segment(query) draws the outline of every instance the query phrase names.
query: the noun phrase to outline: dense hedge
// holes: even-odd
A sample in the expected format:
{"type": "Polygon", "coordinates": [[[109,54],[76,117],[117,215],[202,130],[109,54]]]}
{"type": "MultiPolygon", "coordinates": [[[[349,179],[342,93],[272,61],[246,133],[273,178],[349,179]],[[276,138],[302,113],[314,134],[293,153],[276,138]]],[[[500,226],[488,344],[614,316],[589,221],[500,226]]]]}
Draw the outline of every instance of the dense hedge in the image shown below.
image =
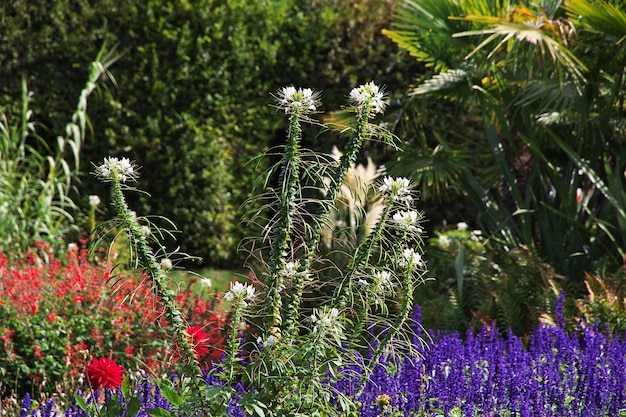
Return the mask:
{"type": "MultiPolygon", "coordinates": [[[[21,76],[26,75],[34,98],[33,109],[50,133],[50,143],[67,121],[86,77],[88,65],[104,42],[117,46],[121,56],[111,70],[118,84],[110,83],[89,106],[94,132],[83,151],[84,168],[108,155],[129,156],[142,166],[141,188],[153,195],[150,199],[138,194],[131,203],[141,214],[161,214],[173,220],[183,232],[178,242],[184,251],[204,257],[206,262],[215,265],[233,263],[236,244],[242,236],[238,222],[241,214],[239,206],[248,196],[255,174],[246,161],[273,144],[282,143],[283,117],[271,107],[270,91],[292,84],[324,90],[325,109],[337,109],[352,85],[373,79],[394,91],[404,91],[406,75],[398,70],[402,60],[394,45],[379,33],[388,22],[394,1],[284,0],[260,1],[231,0],[139,1],[105,0],[95,3],[84,0],[35,1],[11,0],[0,7],[0,107],[16,106],[21,76]]],[[[78,197],[85,207],[88,194],[102,193],[87,176],[78,197]]]]}

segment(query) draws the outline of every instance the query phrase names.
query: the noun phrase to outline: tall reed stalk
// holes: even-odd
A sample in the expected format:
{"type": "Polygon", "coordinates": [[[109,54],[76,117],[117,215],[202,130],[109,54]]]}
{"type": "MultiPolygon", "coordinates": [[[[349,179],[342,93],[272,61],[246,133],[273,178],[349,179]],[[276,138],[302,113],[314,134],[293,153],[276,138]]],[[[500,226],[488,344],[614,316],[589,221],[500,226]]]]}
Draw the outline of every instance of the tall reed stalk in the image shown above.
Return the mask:
{"type": "Polygon", "coordinates": [[[80,168],[80,154],[88,129],[87,103],[98,82],[104,78],[113,79],[108,69],[118,58],[114,53],[114,49],[109,49],[104,45],[91,66],[88,79],[80,95],[75,112],[62,135],[58,135],[55,146],[46,142],[36,131],[32,112],[29,107],[32,93],[28,91],[26,80],[22,81],[22,101],[21,112],[16,119],[9,116],[7,109],[2,109],[0,120],[0,210],[3,214],[0,219],[0,251],[11,254],[23,253],[36,241],[42,240],[56,247],[63,241],[64,234],[72,227],[74,203],[70,194],[80,168]]]}

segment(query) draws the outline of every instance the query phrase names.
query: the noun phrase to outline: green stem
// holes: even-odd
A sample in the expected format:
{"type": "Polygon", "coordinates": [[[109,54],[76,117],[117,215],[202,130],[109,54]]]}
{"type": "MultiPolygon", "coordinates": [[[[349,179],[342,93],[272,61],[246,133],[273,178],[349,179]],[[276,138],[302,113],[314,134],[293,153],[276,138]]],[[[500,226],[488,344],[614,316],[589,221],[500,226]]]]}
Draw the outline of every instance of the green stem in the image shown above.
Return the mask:
{"type": "MultiPolygon", "coordinates": [[[[370,361],[366,374],[367,375],[371,374],[378,363],[387,345],[401,330],[409,316],[413,305],[414,282],[413,275],[414,271],[413,267],[409,267],[404,271],[404,275],[402,283],[403,298],[399,314],[393,324],[388,330],[384,338],[380,342],[370,361]]],[[[364,381],[360,386],[358,394],[354,395],[357,399],[359,397],[365,387],[364,381]]],[[[368,380],[365,377],[363,381],[368,380]]]]}
{"type": "Polygon", "coordinates": [[[182,312],[178,309],[175,303],[176,296],[174,291],[167,286],[168,278],[161,268],[138,223],[130,210],[124,197],[117,172],[113,172],[111,188],[112,201],[118,217],[122,222],[136,248],[138,261],[152,282],[152,291],[159,299],[165,311],[165,317],[170,322],[176,343],[182,349],[185,366],[190,373],[200,381],[204,377],[201,369],[187,332],[187,326],[183,318],[182,312]]]}
{"type": "Polygon", "coordinates": [[[301,138],[300,111],[296,109],[290,118],[287,143],[282,161],[282,168],[279,179],[281,190],[277,215],[277,221],[272,230],[273,236],[271,247],[268,289],[268,294],[266,302],[269,328],[279,328],[282,323],[281,309],[282,307],[281,290],[283,286],[283,275],[289,250],[293,225],[293,218],[297,210],[296,199],[299,188],[299,174],[300,160],[299,145],[301,138]]]}
{"type": "Polygon", "coordinates": [[[355,254],[347,268],[340,287],[337,292],[338,308],[343,308],[347,305],[348,297],[352,283],[353,276],[360,266],[367,265],[371,256],[374,247],[380,238],[392,208],[392,202],[388,201],[375,226],[371,233],[367,237],[359,246],[355,254]]]}
{"type": "Polygon", "coordinates": [[[227,372],[228,376],[227,381],[227,385],[230,385],[234,380],[234,371],[237,360],[237,355],[240,351],[239,334],[238,328],[240,323],[243,305],[242,305],[241,300],[233,300],[237,303],[234,307],[233,314],[231,320],[229,338],[228,343],[226,364],[228,368],[227,372]]]}
{"type": "MultiPolygon", "coordinates": [[[[306,255],[300,269],[302,273],[300,279],[304,280],[306,272],[310,270],[316,250],[321,238],[323,227],[329,217],[331,209],[345,179],[347,173],[350,168],[356,161],[357,156],[362,146],[367,130],[369,116],[371,109],[371,104],[368,102],[357,109],[355,126],[341,158],[337,170],[333,173],[329,190],[320,204],[316,219],[312,227],[311,235],[306,244],[306,255]]],[[[298,322],[299,310],[302,298],[303,281],[296,281],[297,291],[294,291],[287,309],[286,319],[284,329],[284,334],[291,334],[294,330],[296,323],[298,322]]]]}

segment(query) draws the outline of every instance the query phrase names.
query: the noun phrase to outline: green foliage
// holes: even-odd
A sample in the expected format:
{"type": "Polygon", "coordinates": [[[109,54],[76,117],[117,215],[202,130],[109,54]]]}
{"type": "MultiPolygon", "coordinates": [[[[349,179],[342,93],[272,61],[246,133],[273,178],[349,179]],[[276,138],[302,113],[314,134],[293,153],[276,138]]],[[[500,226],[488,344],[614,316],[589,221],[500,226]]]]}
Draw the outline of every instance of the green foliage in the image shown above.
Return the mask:
{"type": "Polygon", "coordinates": [[[100,78],[108,76],[108,67],[114,62],[113,51],[107,51],[104,46],[92,64],[88,80],[80,94],[77,107],[65,129],[65,133],[55,139],[54,145],[50,145],[36,132],[36,125],[30,105],[32,95],[28,90],[25,80],[22,80],[21,108],[17,114],[11,114],[10,110],[0,106],[0,208],[3,213],[0,223],[0,251],[17,255],[25,252],[34,242],[41,241],[63,248],[67,234],[73,223],[72,211],[76,208],[72,199],[71,192],[80,170],[80,153],[88,129],[87,100],[100,78]]]}
{"type": "MultiPolygon", "coordinates": [[[[529,250],[532,257],[546,260],[558,274],[566,276],[566,287],[581,287],[584,270],[591,270],[594,261],[609,253],[615,268],[619,265],[626,248],[624,240],[624,204],[621,189],[623,179],[614,173],[624,171],[623,138],[623,70],[607,52],[623,55],[623,13],[605,2],[571,1],[546,1],[536,5],[480,1],[423,0],[403,2],[397,10],[396,21],[387,35],[419,59],[433,66],[433,73],[409,92],[418,99],[439,98],[464,107],[466,116],[483,124],[485,133],[459,140],[452,134],[439,133],[434,142],[445,150],[450,159],[441,159],[445,165],[454,165],[456,170],[440,168],[447,176],[429,178],[445,185],[454,177],[458,191],[477,211],[470,217],[504,247],[529,250]],[[484,159],[474,164],[475,154],[484,159]]],[[[410,166],[420,161],[409,153],[403,165],[410,166]]],[[[420,170],[417,177],[429,180],[420,170]]]]}
{"type": "MultiPolygon", "coordinates": [[[[394,0],[375,0],[348,2],[332,0],[275,0],[267,2],[189,0],[180,2],[107,0],[94,4],[85,0],[60,0],[51,7],[44,1],[11,0],[0,5],[0,63],[0,104],[10,104],[19,94],[15,87],[24,72],[35,95],[31,106],[52,131],[58,131],[71,109],[69,98],[80,91],[82,82],[75,72],[95,54],[94,46],[108,40],[124,51],[115,71],[117,82],[99,91],[97,111],[92,114],[93,139],[87,142],[81,157],[84,167],[109,155],[126,156],[142,161],[142,172],[150,196],[132,196],[131,204],[143,213],[157,212],[173,220],[181,230],[179,245],[186,252],[202,257],[209,266],[231,266],[239,263],[244,255],[235,250],[243,234],[238,222],[243,212],[240,205],[250,196],[248,190],[256,175],[247,161],[277,139],[284,125],[276,111],[267,105],[267,97],[258,93],[295,83],[329,91],[328,106],[338,108],[344,96],[333,96],[333,91],[346,91],[354,84],[375,78],[390,87],[407,82],[406,70],[401,68],[399,54],[379,31],[388,22],[394,0]]],[[[86,178],[77,201],[89,194],[106,195],[98,184],[86,178]]],[[[50,144],[55,139],[44,132],[41,136],[50,144]]],[[[311,140],[319,148],[325,142],[311,140]]]]}
{"type": "Polygon", "coordinates": [[[422,306],[423,324],[428,328],[465,331],[469,329],[477,329],[495,322],[498,328],[504,332],[511,330],[515,335],[526,336],[535,330],[542,314],[550,310],[558,295],[555,272],[534,256],[532,252],[519,248],[505,254],[500,252],[497,243],[484,237],[480,230],[470,230],[466,223],[459,223],[457,227],[438,231],[430,241],[430,246],[427,252],[432,260],[429,267],[438,279],[426,283],[416,295],[417,303],[422,306]]]}
{"type": "MultiPolygon", "coordinates": [[[[54,393],[67,393],[89,387],[84,379],[85,369],[93,357],[113,357],[129,372],[141,370],[158,374],[176,369],[179,355],[167,342],[166,325],[162,318],[163,312],[157,304],[158,299],[152,296],[141,275],[115,269],[115,275],[110,273],[114,266],[111,262],[95,263],[89,260],[87,249],[71,249],[61,258],[56,258],[50,247],[40,242],[26,255],[9,259],[5,253],[0,255],[0,379],[2,398],[20,397],[28,392],[35,401],[43,401],[54,393]]],[[[210,366],[208,361],[219,359],[223,346],[223,329],[228,317],[214,295],[194,292],[190,286],[178,286],[178,308],[188,312],[189,325],[203,327],[206,340],[198,341],[207,353],[201,357],[203,367],[210,366]]]]}
{"type": "Polygon", "coordinates": [[[622,334],[626,329],[626,289],[624,283],[624,268],[615,273],[599,270],[602,274],[603,278],[599,275],[585,272],[585,282],[588,292],[588,297],[577,300],[576,305],[578,314],[588,323],[601,323],[607,326],[613,334],[622,334]]]}
{"type": "Polygon", "coordinates": [[[246,411],[259,416],[333,415],[355,411],[359,407],[353,400],[338,393],[333,383],[349,376],[341,374],[340,369],[348,364],[362,366],[366,376],[358,388],[357,398],[384,354],[392,364],[400,355],[412,353],[408,320],[413,307],[413,295],[425,272],[425,263],[422,259],[421,214],[412,209],[413,197],[408,179],[386,177],[378,187],[384,207],[371,230],[347,256],[349,260],[345,269],[336,268],[334,280],[318,277],[318,269],[328,269],[319,252],[323,230],[336,206],[347,176],[365,142],[376,139],[393,146],[393,136],[369,121],[384,110],[387,98],[379,87],[370,82],[352,90],[347,111],[354,120],[342,127],[350,136],[339,160],[309,154],[301,150],[302,134],[301,123],[309,121],[319,106],[319,94],[309,89],[282,88],[276,96],[277,106],[287,114],[289,123],[286,145],[280,161],[262,177],[263,190],[259,198],[266,206],[259,210],[252,203],[251,224],[262,224],[263,235],[252,239],[252,256],[259,261],[249,265],[260,280],[249,283],[233,282],[224,299],[231,304],[232,316],[226,340],[224,360],[209,371],[209,377],[221,381],[208,387],[194,358],[193,346],[182,321],[183,315],[174,302],[175,293],[164,285],[165,276],[137,220],[131,215],[122,190],[137,176],[136,167],[128,159],[109,157],[96,168],[95,175],[109,183],[119,225],[128,232],[138,265],[145,270],[170,322],[176,344],[185,348],[185,359],[189,365],[181,375],[180,392],[161,387],[173,404],[173,410],[151,409],[151,415],[168,416],[177,413],[195,413],[206,410],[215,415],[221,414],[230,400],[239,395],[236,384],[242,382],[250,392],[244,396],[241,404],[246,411]],[[243,322],[251,326],[252,337],[242,341],[240,334],[243,322]],[[278,168],[278,183],[274,188],[266,182],[274,172],[278,168]],[[369,348],[373,353],[368,361],[359,361],[360,353],[369,348]],[[385,306],[396,299],[399,305],[391,314],[385,306]],[[241,351],[249,353],[244,362],[241,351]],[[319,291],[323,286],[330,292],[319,291]],[[339,394],[339,405],[334,402],[339,394]]]}

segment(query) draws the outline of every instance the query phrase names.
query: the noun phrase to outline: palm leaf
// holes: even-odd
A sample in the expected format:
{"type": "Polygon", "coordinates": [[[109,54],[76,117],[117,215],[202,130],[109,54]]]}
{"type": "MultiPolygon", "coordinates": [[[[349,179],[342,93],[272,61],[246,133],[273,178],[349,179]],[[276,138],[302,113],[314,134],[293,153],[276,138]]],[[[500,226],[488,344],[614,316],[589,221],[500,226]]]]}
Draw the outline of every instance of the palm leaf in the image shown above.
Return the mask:
{"type": "Polygon", "coordinates": [[[600,0],[592,2],[588,0],[566,0],[564,7],[571,20],[577,20],[580,25],[592,31],[601,33],[612,38],[620,44],[626,37],[626,13],[616,6],[605,1],[600,0]]]}
{"type": "MultiPolygon", "coordinates": [[[[489,45],[495,43],[494,47],[487,53],[487,59],[493,59],[502,52],[510,57],[518,57],[521,51],[513,45],[528,46],[541,63],[545,57],[549,57],[553,63],[560,64],[573,79],[581,82],[585,80],[582,71],[586,70],[585,65],[557,39],[544,27],[548,24],[540,17],[522,22],[498,22],[490,29],[475,30],[457,33],[455,37],[473,36],[486,37],[476,48],[467,55],[466,59],[472,58],[489,45]]],[[[472,19],[477,22],[490,22],[493,18],[478,16],[469,16],[464,19],[472,19]]],[[[526,65],[528,60],[518,60],[526,65]]],[[[536,66],[531,61],[530,66],[536,66]]]]}
{"type": "Polygon", "coordinates": [[[468,44],[471,40],[452,38],[454,33],[467,30],[472,27],[471,23],[451,20],[449,16],[460,16],[468,13],[466,8],[470,2],[463,2],[456,0],[404,0],[398,5],[393,17],[394,19],[390,30],[383,30],[383,34],[422,62],[438,71],[442,71],[455,65],[463,60],[464,52],[468,48],[468,44]]]}
{"type": "Polygon", "coordinates": [[[469,90],[470,81],[468,72],[461,69],[450,69],[443,72],[439,73],[428,79],[411,91],[409,95],[418,95],[433,94],[457,97],[465,95],[469,90]]]}
{"type": "Polygon", "coordinates": [[[440,135],[435,135],[438,143],[433,149],[424,149],[403,155],[393,167],[393,171],[395,175],[410,177],[417,184],[421,197],[426,200],[432,199],[442,201],[444,197],[448,197],[450,190],[455,188],[456,183],[470,168],[470,154],[460,149],[454,149],[448,145],[440,135]]]}

